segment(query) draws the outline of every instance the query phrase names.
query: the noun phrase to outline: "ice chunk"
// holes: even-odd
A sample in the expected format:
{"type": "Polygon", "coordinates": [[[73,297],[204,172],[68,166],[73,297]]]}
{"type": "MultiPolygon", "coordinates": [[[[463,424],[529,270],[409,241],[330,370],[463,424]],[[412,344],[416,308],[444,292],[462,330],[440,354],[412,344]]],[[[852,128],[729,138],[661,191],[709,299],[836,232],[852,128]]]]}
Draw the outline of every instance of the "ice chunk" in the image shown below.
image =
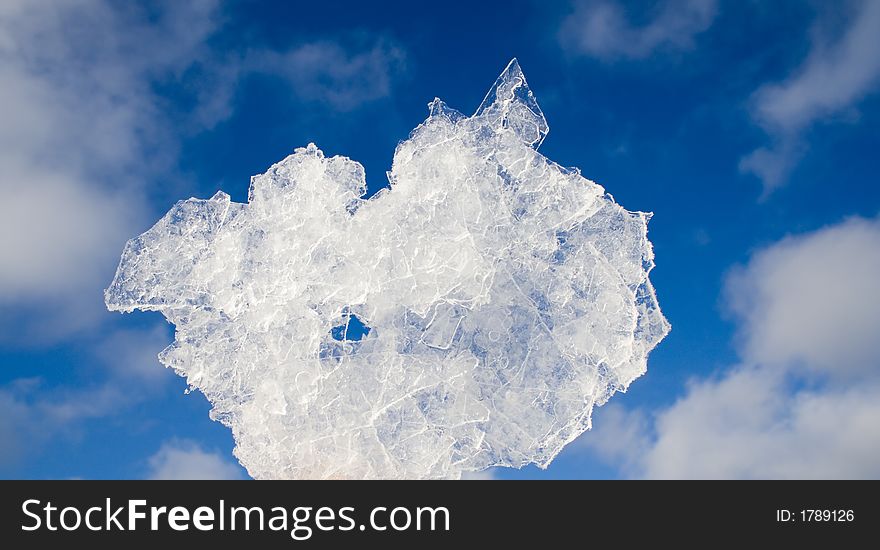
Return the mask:
{"type": "Polygon", "coordinates": [[[233,429],[237,457],[255,478],[450,478],[492,466],[548,465],[566,444],[590,427],[591,411],[645,372],[648,352],[669,332],[648,277],[654,258],[647,236],[648,214],[624,210],[597,184],[544,158],[537,150],[549,127],[515,59],[503,72],[475,114],[468,118],[436,98],[429,106],[430,117],[397,146],[390,175],[391,188],[366,201],[363,166],[345,157],[327,157],[311,143],[251,180],[248,204],[237,204],[221,191],[209,200],[182,200],[150,230],[128,243],[105,300],[111,311],[158,310],[177,327],[175,341],[159,357],[211,400],[213,417],[233,429]]]}

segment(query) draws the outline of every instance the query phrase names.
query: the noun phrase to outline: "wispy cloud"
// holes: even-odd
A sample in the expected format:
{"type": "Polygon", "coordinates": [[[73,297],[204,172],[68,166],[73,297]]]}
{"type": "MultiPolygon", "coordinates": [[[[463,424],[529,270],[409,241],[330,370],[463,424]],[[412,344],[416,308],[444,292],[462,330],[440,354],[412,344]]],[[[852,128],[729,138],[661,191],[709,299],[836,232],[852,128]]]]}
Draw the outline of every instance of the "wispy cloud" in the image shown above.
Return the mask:
{"type": "Polygon", "coordinates": [[[65,387],[48,387],[42,378],[22,378],[0,387],[0,433],[3,437],[3,443],[0,447],[0,475],[17,470],[27,458],[37,453],[50,441],[57,438],[63,439],[80,429],[86,421],[107,416],[112,411],[116,411],[128,404],[123,391],[109,384],[104,384],[76,389],[65,387]]]}
{"type": "Polygon", "coordinates": [[[829,41],[817,29],[810,52],[803,64],[788,78],[781,82],[765,84],[755,92],[752,99],[752,114],[754,121],[766,131],[771,140],[771,145],[757,149],[743,158],[740,163],[740,170],[756,175],[763,182],[765,195],[785,184],[792,170],[808,148],[802,134],[813,124],[854,106],[880,84],[880,13],[880,3],[873,0],[863,0],[856,4],[847,26],[837,40],[829,41]]]}
{"type": "Polygon", "coordinates": [[[661,478],[864,478],[880,476],[880,428],[875,421],[880,413],[880,361],[876,352],[876,335],[880,329],[880,298],[874,289],[880,268],[880,220],[853,219],[809,234],[788,238],[756,253],[749,263],[733,273],[727,284],[726,299],[740,326],[739,346],[742,362],[716,377],[692,381],[683,397],[669,407],[649,415],[643,411],[614,411],[606,418],[597,413],[596,432],[585,433],[584,444],[610,463],[621,465],[623,473],[638,477],[661,478]]]}
{"type": "Polygon", "coordinates": [[[119,330],[103,335],[96,345],[93,352],[96,360],[101,366],[112,384],[136,385],[142,388],[160,385],[173,378],[172,372],[159,362],[158,354],[173,341],[172,328],[166,322],[157,322],[152,328],[119,330]]]}
{"type": "Polygon", "coordinates": [[[149,470],[147,474],[147,479],[164,480],[235,480],[244,478],[242,469],[232,459],[217,452],[205,450],[196,443],[189,440],[174,439],[164,443],[157,453],[149,458],[149,470]]]}
{"type": "Polygon", "coordinates": [[[350,51],[335,42],[319,41],[296,46],[286,51],[262,50],[252,52],[243,60],[243,70],[277,76],[287,83],[299,98],[311,102],[326,103],[338,110],[349,111],[363,104],[390,95],[393,80],[399,75],[405,66],[406,55],[400,47],[384,38],[369,41],[366,46],[350,51]]]}
{"type": "Polygon", "coordinates": [[[644,59],[659,51],[687,50],[693,47],[695,37],[710,27],[718,12],[717,0],[662,0],[656,3],[645,22],[638,25],[632,21],[641,19],[626,11],[619,3],[611,0],[581,0],[575,3],[574,11],[563,22],[558,37],[563,47],[573,53],[591,56],[604,61],[612,61],[620,59],[644,59]]]}
{"type": "Polygon", "coordinates": [[[595,454],[599,459],[608,464],[613,464],[623,476],[638,475],[643,467],[639,461],[651,449],[650,428],[650,420],[643,410],[628,410],[614,401],[593,411],[592,428],[575,442],[575,452],[586,450],[595,454]]]}
{"type": "Polygon", "coordinates": [[[0,387],[0,455],[0,472],[13,471],[28,457],[38,453],[50,442],[62,446],[69,442],[69,436],[82,430],[90,420],[117,417],[156,395],[173,376],[158,362],[157,354],[172,340],[167,324],[163,323],[150,329],[118,331],[108,334],[97,344],[91,360],[86,365],[91,382],[75,385],[52,385],[41,377],[19,378],[0,387]]]}

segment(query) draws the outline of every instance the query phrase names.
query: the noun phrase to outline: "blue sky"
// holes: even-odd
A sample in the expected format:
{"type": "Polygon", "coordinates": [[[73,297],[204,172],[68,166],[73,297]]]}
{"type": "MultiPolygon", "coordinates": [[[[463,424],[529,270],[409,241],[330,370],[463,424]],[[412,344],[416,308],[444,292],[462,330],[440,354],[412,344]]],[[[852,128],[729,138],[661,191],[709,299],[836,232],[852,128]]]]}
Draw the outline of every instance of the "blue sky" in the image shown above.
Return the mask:
{"type": "Polygon", "coordinates": [[[70,3],[4,1],[0,14],[0,192],[0,477],[22,478],[242,477],[228,429],[208,419],[208,403],[154,358],[172,340],[172,330],[158,314],[119,315],[106,312],[102,301],[125,241],[145,230],[181,197],[210,197],[218,188],[245,202],[250,177],[312,140],[328,154],[343,154],[365,165],[370,195],[383,186],[395,145],[427,116],[426,104],[436,96],[463,112],[472,112],[507,61],[517,57],[552,129],[540,151],[562,165],[578,167],[629,209],[655,212],[649,228],[658,264],[651,276],[673,331],[650,356],[648,374],[594,415],[595,428],[570,445],[549,469],[495,470],[498,478],[691,477],[877,477],[880,446],[880,361],[873,342],[880,331],[880,302],[874,284],[880,274],[880,192],[876,175],[880,135],[880,9],[876,2],[743,2],[703,0],[445,3],[442,9],[417,3],[161,2],[140,6],[85,0],[70,3]]]}

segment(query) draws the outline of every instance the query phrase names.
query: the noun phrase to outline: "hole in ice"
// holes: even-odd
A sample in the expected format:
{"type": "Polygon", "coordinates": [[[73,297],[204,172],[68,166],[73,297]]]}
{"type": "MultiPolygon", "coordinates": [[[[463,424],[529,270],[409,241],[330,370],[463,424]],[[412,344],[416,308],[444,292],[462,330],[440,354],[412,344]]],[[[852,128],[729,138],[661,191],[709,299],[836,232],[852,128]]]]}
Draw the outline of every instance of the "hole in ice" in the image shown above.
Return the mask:
{"type": "Polygon", "coordinates": [[[370,332],[370,328],[366,325],[354,314],[348,314],[343,317],[344,321],[342,324],[335,326],[331,329],[331,335],[335,340],[342,341],[357,341],[361,340],[370,332]]]}

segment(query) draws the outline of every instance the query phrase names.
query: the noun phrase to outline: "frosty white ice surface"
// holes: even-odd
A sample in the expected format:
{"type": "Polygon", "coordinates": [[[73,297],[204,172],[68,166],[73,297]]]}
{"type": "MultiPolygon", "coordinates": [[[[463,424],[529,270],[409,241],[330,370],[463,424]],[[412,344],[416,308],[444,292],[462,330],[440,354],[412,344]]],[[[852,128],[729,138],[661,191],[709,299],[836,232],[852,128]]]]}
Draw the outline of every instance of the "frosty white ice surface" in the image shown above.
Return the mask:
{"type": "Polygon", "coordinates": [[[343,156],[328,158],[312,143],[252,179],[247,204],[232,203],[226,193],[178,202],[152,229],[127,243],[116,275],[105,296],[109,310],[158,310],[177,327],[176,340],[159,357],[211,400],[213,417],[233,429],[238,459],[254,478],[458,478],[462,472],[496,466],[548,465],[566,444],[590,427],[591,411],[645,372],[647,353],[669,332],[648,277],[654,258],[646,233],[649,214],[624,210],[597,184],[544,158],[537,149],[549,129],[515,59],[509,64],[474,115],[468,118],[436,98],[430,105],[430,116],[395,150],[389,188],[364,201],[364,167],[343,156]],[[366,324],[368,332],[347,330],[354,319],[366,324]]]}

